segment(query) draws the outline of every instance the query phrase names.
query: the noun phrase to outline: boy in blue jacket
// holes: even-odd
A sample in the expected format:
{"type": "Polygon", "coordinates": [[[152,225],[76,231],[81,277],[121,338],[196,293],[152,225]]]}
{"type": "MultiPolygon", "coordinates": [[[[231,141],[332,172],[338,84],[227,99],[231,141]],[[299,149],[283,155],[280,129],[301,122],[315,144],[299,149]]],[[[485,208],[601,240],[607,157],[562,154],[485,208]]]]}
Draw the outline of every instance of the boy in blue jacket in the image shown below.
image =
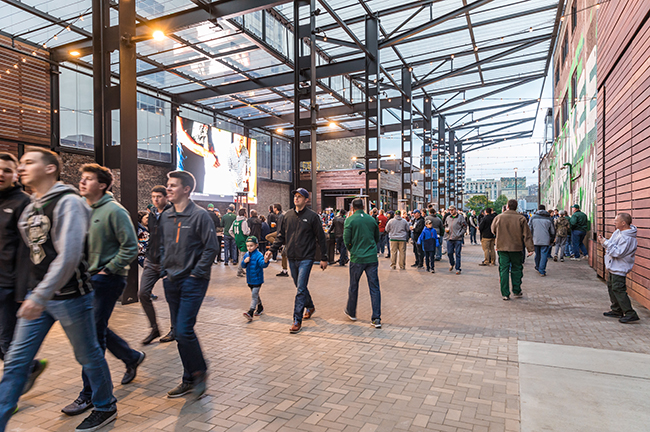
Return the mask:
{"type": "Polygon", "coordinates": [[[259,292],[264,281],[263,269],[268,267],[269,261],[265,260],[264,256],[258,249],[258,239],[254,236],[249,236],[246,240],[246,247],[248,251],[244,256],[241,262],[241,267],[246,270],[246,280],[252,294],[252,299],[249,311],[243,313],[244,317],[250,322],[253,320],[253,316],[260,316],[263,312],[263,307],[259,296],[259,292]]]}
{"type": "Polygon", "coordinates": [[[425,224],[425,228],[420,235],[417,241],[417,245],[422,245],[425,254],[426,262],[426,271],[429,272],[435,273],[435,253],[439,243],[437,230],[433,228],[432,220],[427,220],[425,224]]]}

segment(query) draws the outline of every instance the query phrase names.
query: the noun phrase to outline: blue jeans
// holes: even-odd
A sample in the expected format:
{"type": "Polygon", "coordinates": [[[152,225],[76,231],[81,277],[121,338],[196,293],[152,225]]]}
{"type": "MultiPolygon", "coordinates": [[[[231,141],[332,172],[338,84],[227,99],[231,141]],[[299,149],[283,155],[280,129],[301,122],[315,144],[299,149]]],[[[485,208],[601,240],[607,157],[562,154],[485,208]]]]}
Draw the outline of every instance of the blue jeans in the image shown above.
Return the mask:
{"type": "Polygon", "coordinates": [[[382,232],[381,234],[380,232],[380,239],[378,244],[377,245],[377,252],[383,254],[384,254],[385,248],[388,242],[388,236],[386,232],[382,232]]]}
{"type": "Polygon", "coordinates": [[[547,274],[546,273],[546,267],[549,256],[551,252],[551,245],[544,246],[534,245],[535,253],[535,266],[539,273],[543,275],[547,274]]]}
{"type": "Polygon", "coordinates": [[[349,260],[347,254],[347,249],[343,240],[343,237],[340,237],[336,238],[336,249],[338,250],[340,258],[339,260],[339,264],[342,265],[346,264],[349,260]]]}
{"type": "Polygon", "coordinates": [[[169,305],[172,330],[183,366],[183,383],[193,383],[195,377],[205,373],[207,368],[200,344],[194,330],[197,316],[207,291],[209,280],[192,277],[173,281],[168,276],[163,282],[166,299],[169,305]]]}
{"type": "MultiPolygon", "coordinates": [[[[93,309],[98,342],[103,352],[107,349],[116,357],[122,361],[128,366],[135,365],[139,359],[140,353],[129,346],[127,342],[108,328],[108,322],[112,314],[116,303],[123,291],[126,285],[126,278],[118,275],[104,275],[96,274],[91,278],[94,294],[93,309]]],[[[86,374],[82,370],[83,389],[78,396],[89,401],[92,396],[92,388],[91,383],[86,374]]]]}
{"type": "Polygon", "coordinates": [[[90,380],[93,391],[92,400],[96,411],[113,411],[116,407],[116,399],[113,395],[113,387],[109,369],[97,339],[93,309],[94,292],[82,296],[66,300],[50,300],[40,317],[33,320],[19,319],[12,344],[5,360],[3,377],[0,383],[0,431],[4,431],[7,423],[13,413],[28,377],[29,368],[45,337],[55,322],[59,321],[72,346],[76,360],[82,365],[83,370],[90,380]]]}
{"type": "Polygon", "coordinates": [[[438,244],[439,244],[436,249],[436,261],[440,261],[442,257],[442,239],[439,235],[438,238],[438,244]]]}
{"type": "Polygon", "coordinates": [[[583,256],[588,256],[588,252],[586,247],[584,244],[584,239],[586,235],[586,231],[576,230],[572,230],[571,234],[572,238],[572,251],[575,258],[580,258],[580,254],[585,255],[583,256]]]}
{"type": "Polygon", "coordinates": [[[370,293],[372,309],[372,320],[381,319],[381,298],[378,274],[378,262],[364,264],[351,262],[349,272],[350,281],[346,311],[349,316],[356,317],[356,313],[358,297],[359,281],[365,270],[370,293]]]}
{"type": "Polygon", "coordinates": [[[475,227],[471,226],[469,227],[470,239],[470,240],[472,244],[477,244],[477,240],[476,235],[477,230],[475,227]]]}
{"type": "Polygon", "coordinates": [[[426,265],[427,271],[436,269],[435,268],[435,255],[436,251],[434,250],[430,250],[432,251],[424,251],[426,261],[426,265]]]}
{"type": "Polygon", "coordinates": [[[314,308],[313,300],[312,299],[307,286],[309,281],[309,278],[313,264],[313,260],[288,260],[290,271],[295,285],[297,289],[294,305],[294,313],[293,320],[298,323],[302,323],[303,313],[305,308],[314,308]]]}
{"type": "Polygon", "coordinates": [[[229,260],[236,264],[238,260],[238,251],[236,243],[234,237],[224,235],[223,240],[224,238],[224,260],[227,264],[229,260]]]}
{"type": "Polygon", "coordinates": [[[457,271],[461,271],[461,258],[462,244],[462,240],[447,240],[447,252],[449,260],[450,266],[455,268],[457,271]]]}

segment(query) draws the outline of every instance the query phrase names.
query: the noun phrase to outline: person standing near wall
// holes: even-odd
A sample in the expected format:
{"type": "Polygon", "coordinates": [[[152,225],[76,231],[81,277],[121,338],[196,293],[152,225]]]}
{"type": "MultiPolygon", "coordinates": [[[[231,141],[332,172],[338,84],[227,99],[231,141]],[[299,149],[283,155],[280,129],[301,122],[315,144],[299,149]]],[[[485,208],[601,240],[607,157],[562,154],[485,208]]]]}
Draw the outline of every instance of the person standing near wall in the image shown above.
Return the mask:
{"type": "Polygon", "coordinates": [[[585,213],[581,212],[578,204],[572,205],[573,214],[570,219],[572,242],[572,248],[573,256],[572,260],[580,260],[581,254],[588,259],[588,252],[584,242],[585,236],[589,229],[589,223],[588,218],[585,213]]]}
{"type": "Polygon", "coordinates": [[[569,236],[570,232],[570,224],[569,220],[566,216],[566,210],[559,211],[559,216],[554,220],[556,233],[555,240],[555,250],[554,254],[553,259],[556,263],[558,260],[558,252],[559,254],[559,258],[561,262],[564,262],[564,252],[567,244],[567,240],[569,236]]]}
{"type": "Polygon", "coordinates": [[[229,260],[233,265],[237,265],[238,259],[238,251],[234,237],[230,233],[230,229],[236,218],[234,205],[230,204],[228,207],[227,212],[222,218],[222,223],[224,230],[224,265],[229,265],[229,260]]]}
{"type": "Polygon", "coordinates": [[[413,249],[415,257],[415,263],[411,266],[419,269],[424,267],[424,252],[421,246],[423,245],[416,243],[425,227],[425,222],[423,218],[419,209],[414,209],[413,214],[414,218],[413,223],[411,226],[412,234],[413,249]]]}
{"type": "Polygon", "coordinates": [[[544,278],[546,275],[546,266],[551,250],[551,244],[555,237],[555,228],[550,216],[544,205],[539,205],[538,211],[530,218],[529,225],[535,249],[535,268],[544,278]]]}

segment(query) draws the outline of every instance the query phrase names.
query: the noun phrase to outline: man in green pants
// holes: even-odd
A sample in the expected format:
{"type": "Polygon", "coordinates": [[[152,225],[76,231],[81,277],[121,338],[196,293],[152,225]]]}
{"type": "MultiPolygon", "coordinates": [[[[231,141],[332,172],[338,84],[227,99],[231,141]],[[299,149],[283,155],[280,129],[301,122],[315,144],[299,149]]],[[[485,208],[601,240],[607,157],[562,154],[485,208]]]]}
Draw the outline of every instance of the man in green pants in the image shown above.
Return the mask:
{"type": "Polygon", "coordinates": [[[510,300],[510,294],[509,279],[512,278],[512,289],[514,296],[519,298],[523,296],[521,288],[521,283],[523,275],[523,251],[525,246],[528,251],[528,256],[532,255],[534,251],[534,246],[531,232],[526,219],[524,216],[516,212],[517,206],[517,200],[509,200],[507,206],[507,210],[495,218],[490,228],[496,237],[496,247],[499,259],[500,284],[503,300],[510,300]]]}

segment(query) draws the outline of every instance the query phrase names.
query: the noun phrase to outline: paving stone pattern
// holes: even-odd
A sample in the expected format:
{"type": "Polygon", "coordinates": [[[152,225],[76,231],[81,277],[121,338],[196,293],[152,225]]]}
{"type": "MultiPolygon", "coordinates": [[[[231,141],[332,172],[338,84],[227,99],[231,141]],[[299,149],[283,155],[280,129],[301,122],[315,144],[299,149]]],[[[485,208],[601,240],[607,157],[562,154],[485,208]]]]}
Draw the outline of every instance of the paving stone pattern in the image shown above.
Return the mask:
{"type": "MultiPolygon", "coordinates": [[[[601,315],[609,307],[606,288],[586,262],[549,263],[547,278],[534,273],[532,257],[527,259],[523,286],[524,298],[505,302],[500,299],[497,267],[478,267],[482,257],[480,246],[466,245],[463,252],[463,274],[450,273],[445,255],[433,274],[407,267],[406,271],[390,270],[388,259],[380,257],[380,279],[382,294],[382,330],[370,326],[370,304],[366,281],[362,281],[356,322],[349,321],[343,312],[347,297],[348,269],[335,266],[323,271],[315,266],[309,283],[317,311],[298,336],[289,334],[295,289],[290,278],[278,278],[279,263],[269,265],[261,292],[266,314],[248,324],[242,315],[250,303],[250,290],[233,266],[214,265],[209,291],[195,326],[210,367],[209,390],[202,399],[166,399],[166,392],[180,382],[181,368],[175,343],[139,346],[148,331],[146,319],[139,304],[116,307],[110,327],[148,355],[132,385],[118,385],[125,367],[108,353],[119,408],[118,420],[104,430],[125,431],[359,431],[364,432],[406,430],[500,432],[520,430],[517,341],[522,340],[645,353],[650,353],[650,312],[635,304],[642,321],[628,327],[601,315]]],[[[68,418],[59,409],[76,398],[81,386],[80,367],[73,358],[71,347],[57,323],[38,355],[49,359],[49,366],[34,388],[20,402],[20,412],[13,417],[7,430],[25,432],[72,430],[84,417],[68,418]]],[[[154,290],[161,297],[155,303],[163,330],[169,328],[168,312],[160,283],[154,290]]],[[[414,262],[410,245],[407,266],[414,262]]]]}

